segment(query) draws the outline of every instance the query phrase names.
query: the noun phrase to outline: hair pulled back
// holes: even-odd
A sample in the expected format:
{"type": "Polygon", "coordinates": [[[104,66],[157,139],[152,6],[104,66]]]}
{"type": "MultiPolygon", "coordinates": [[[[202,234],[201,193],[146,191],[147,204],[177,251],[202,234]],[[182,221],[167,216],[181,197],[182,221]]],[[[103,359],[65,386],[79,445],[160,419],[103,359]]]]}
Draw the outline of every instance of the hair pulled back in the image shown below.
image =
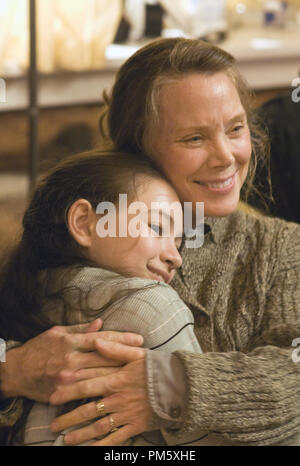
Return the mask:
{"type": "Polygon", "coordinates": [[[100,130],[104,138],[111,141],[117,149],[137,153],[141,152],[147,154],[147,142],[153,138],[151,131],[159,122],[159,93],[162,88],[169,80],[180,79],[195,73],[207,75],[224,72],[230,77],[236,88],[247,115],[252,141],[253,152],[244,189],[246,200],[250,191],[255,190],[253,182],[258,161],[268,164],[269,152],[268,137],[252,107],[252,96],[247,84],[238,69],[234,57],[222,49],[204,41],[181,38],[173,38],[169,39],[161,39],[154,41],[140,49],[125,62],[119,70],[110,96],[105,92],[103,96],[104,100],[104,106],[100,121],[100,130]]]}

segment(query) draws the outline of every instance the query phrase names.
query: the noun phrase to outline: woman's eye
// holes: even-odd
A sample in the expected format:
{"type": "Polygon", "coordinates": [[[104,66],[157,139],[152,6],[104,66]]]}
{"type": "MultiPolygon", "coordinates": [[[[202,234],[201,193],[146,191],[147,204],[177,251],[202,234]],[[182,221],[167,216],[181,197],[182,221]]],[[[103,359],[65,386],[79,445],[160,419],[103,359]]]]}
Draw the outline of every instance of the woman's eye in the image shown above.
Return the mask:
{"type": "Polygon", "coordinates": [[[182,142],[192,143],[196,142],[200,142],[204,139],[202,137],[197,135],[198,136],[194,135],[196,136],[189,137],[183,140],[185,141],[182,142]]]}
{"type": "Polygon", "coordinates": [[[237,125],[237,126],[233,128],[233,132],[235,132],[235,133],[240,131],[240,130],[244,128],[244,126],[242,125],[237,125]]]}

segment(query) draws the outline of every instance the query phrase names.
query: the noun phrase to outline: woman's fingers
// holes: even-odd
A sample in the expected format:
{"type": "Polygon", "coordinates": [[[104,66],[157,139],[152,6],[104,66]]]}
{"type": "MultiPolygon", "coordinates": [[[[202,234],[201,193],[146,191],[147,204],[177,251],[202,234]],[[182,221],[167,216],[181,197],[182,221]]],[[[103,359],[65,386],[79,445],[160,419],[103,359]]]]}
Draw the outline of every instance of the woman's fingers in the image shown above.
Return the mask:
{"type": "Polygon", "coordinates": [[[74,400],[92,397],[98,397],[112,395],[118,393],[130,392],[136,394],[140,390],[147,395],[146,372],[145,360],[142,358],[126,365],[117,371],[105,376],[93,378],[94,379],[83,380],[70,384],[63,384],[59,385],[56,391],[50,396],[50,403],[57,405],[65,403],[74,400]]]}
{"type": "Polygon", "coordinates": [[[56,418],[51,424],[51,430],[54,432],[60,432],[66,429],[77,425],[88,420],[95,419],[98,415],[96,406],[96,402],[90,402],[79,407],[67,413],[56,418]]]}
{"type": "Polygon", "coordinates": [[[131,346],[141,346],[143,343],[143,337],[140,335],[134,333],[128,332],[106,331],[102,331],[100,334],[101,340],[103,339],[109,341],[131,346]]]}
{"type": "MultiPolygon", "coordinates": [[[[122,414],[118,414],[108,415],[94,422],[87,426],[72,432],[67,433],[63,441],[68,445],[76,445],[83,442],[101,437],[111,433],[113,428],[117,428],[117,430],[110,435],[118,438],[115,439],[118,443],[120,436],[117,436],[118,428],[124,424],[124,419],[122,418],[122,414]]],[[[123,438],[123,434],[121,437],[123,438]]]]}
{"type": "Polygon", "coordinates": [[[89,323],[79,324],[67,326],[56,326],[56,328],[64,333],[72,334],[81,333],[98,332],[101,328],[103,324],[103,321],[99,318],[89,323]]]}
{"type": "Polygon", "coordinates": [[[68,433],[65,438],[66,444],[75,445],[90,440],[96,441],[94,445],[118,445],[123,443],[129,438],[147,430],[153,412],[149,402],[146,381],[146,375],[145,361],[141,359],[126,365],[115,373],[89,380],[81,381],[65,387],[61,387],[51,396],[50,401],[55,404],[60,404],[75,399],[93,397],[97,397],[98,401],[94,401],[80,406],[74,410],[55,419],[51,426],[52,430],[57,432],[72,427],[77,426],[99,417],[99,419],[85,426],[68,433]],[[118,430],[111,432],[115,426],[118,430]],[[102,439],[96,437],[108,436],[102,439]],[[101,395],[105,397],[100,400],[101,395]]]}
{"type": "Polygon", "coordinates": [[[104,405],[103,417],[114,412],[119,409],[120,405],[120,398],[113,395],[104,399],[99,399],[99,400],[90,402],[86,404],[82,405],[75,409],[54,419],[51,425],[51,430],[54,432],[60,432],[68,428],[78,425],[96,418],[100,418],[99,412],[97,408],[97,403],[100,402],[104,405]]]}
{"type": "Polygon", "coordinates": [[[52,424],[52,430],[61,431],[67,428],[76,426],[101,416],[101,418],[91,424],[68,433],[65,440],[67,444],[78,444],[89,440],[93,440],[108,434],[108,439],[99,439],[100,445],[118,444],[123,442],[132,435],[136,435],[147,430],[152,413],[152,409],[148,397],[146,378],[146,367],[144,359],[139,359],[128,364],[114,373],[88,380],[80,381],[71,385],[62,386],[50,397],[50,402],[54,404],[61,404],[76,399],[95,397],[106,397],[100,401],[104,404],[104,413],[101,407],[97,411],[97,402],[91,402],[76,409],[54,420],[52,424]],[[128,437],[128,431],[123,429],[121,434],[110,436],[118,432],[112,432],[113,427],[122,427],[131,425],[133,429],[128,437]]]}
{"type": "MultiPolygon", "coordinates": [[[[116,372],[120,369],[118,365],[117,367],[103,367],[84,369],[75,372],[76,381],[75,379],[74,382],[84,380],[96,378],[106,376],[116,372]]],[[[115,362],[112,363],[115,364],[115,362]]]]}
{"type": "Polygon", "coordinates": [[[93,321],[88,324],[86,329],[85,330],[86,333],[93,332],[99,332],[103,325],[103,323],[102,319],[99,318],[93,321]]]}
{"type": "Polygon", "coordinates": [[[145,356],[145,349],[128,346],[124,344],[117,342],[113,342],[105,340],[98,340],[96,343],[96,348],[101,355],[112,360],[119,361],[125,363],[133,362],[139,359],[143,359],[145,356]]]}
{"type": "Polygon", "coordinates": [[[135,347],[141,346],[143,342],[142,336],[132,333],[126,332],[100,331],[102,332],[79,333],[73,332],[67,333],[64,337],[68,346],[78,351],[85,352],[94,351],[96,347],[96,342],[104,340],[109,341],[113,343],[127,345],[135,347]]]}
{"type": "Polygon", "coordinates": [[[57,390],[51,395],[50,399],[50,403],[56,405],[62,404],[70,401],[75,400],[92,397],[99,396],[97,397],[104,396],[109,392],[110,377],[116,377],[118,373],[112,374],[102,377],[98,377],[93,379],[84,380],[68,385],[59,386],[57,390]]]}
{"type": "Polygon", "coordinates": [[[116,367],[121,365],[113,359],[109,359],[100,355],[96,351],[85,353],[75,351],[69,361],[69,369],[76,370],[93,368],[106,367],[116,367]]]}
{"type": "MultiPolygon", "coordinates": [[[[62,386],[66,385],[73,384],[80,381],[106,376],[120,370],[120,367],[115,365],[118,364],[114,361],[109,361],[102,358],[101,363],[96,364],[101,367],[93,367],[85,369],[74,370],[70,369],[61,371],[60,378],[60,382],[58,386],[62,386]]],[[[86,367],[89,367],[88,363],[86,367]]]]}
{"type": "Polygon", "coordinates": [[[117,431],[105,436],[103,439],[96,442],[91,445],[92,446],[121,446],[130,438],[138,434],[140,432],[136,432],[134,426],[132,425],[126,425],[116,430],[117,431]]]}

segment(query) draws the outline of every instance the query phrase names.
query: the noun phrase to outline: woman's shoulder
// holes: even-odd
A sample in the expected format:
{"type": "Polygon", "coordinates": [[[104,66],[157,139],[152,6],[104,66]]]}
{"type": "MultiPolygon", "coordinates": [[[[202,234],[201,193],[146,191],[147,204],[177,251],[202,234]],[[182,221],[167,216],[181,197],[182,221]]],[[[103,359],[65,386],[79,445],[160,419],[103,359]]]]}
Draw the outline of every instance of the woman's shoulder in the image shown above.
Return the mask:
{"type": "Polygon", "coordinates": [[[271,240],[277,238],[282,235],[283,237],[291,235],[300,237],[300,225],[296,223],[287,221],[283,219],[278,218],[260,214],[254,214],[250,212],[245,212],[239,210],[232,215],[231,223],[237,225],[242,224],[247,235],[266,236],[271,240]]]}
{"type": "Polygon", "coordinates": [[[216,219],[212,219],[211,224],[212,234],[221,241],[238,234],[248,238],[253,238],[254,242],[257,240],[261,241],[262,240],[271,242],[280,236],[283,238],[289,235],[300,236],[300,225],[296,223],[286,221],[281,219],[260,214],[254,211],[254,212],[242,210],[238,210],[226,217],[216,219]]]}

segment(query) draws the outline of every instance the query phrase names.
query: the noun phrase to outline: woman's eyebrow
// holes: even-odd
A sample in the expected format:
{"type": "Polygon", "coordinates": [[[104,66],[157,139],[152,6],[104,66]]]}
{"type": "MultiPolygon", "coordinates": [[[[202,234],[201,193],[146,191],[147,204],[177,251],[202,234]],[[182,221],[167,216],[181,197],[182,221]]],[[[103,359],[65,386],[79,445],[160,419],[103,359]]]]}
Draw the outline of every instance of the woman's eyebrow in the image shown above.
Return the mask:
{"type": "MultiPolygon", "coordinates": [[[[176,130],[178,133],[182,132],[200,130],[206,130],[211,128],[211,125],[192,125],[194,126],[186,127],[181,127],[176,129],[176,130]]],[[[243,111],[229,119],[227,124],[231,124],[235,122],[236,121],[243,120],[247,118],[246,112],[244,111],[243,111]]]]}
{"type": "Polygon", "coordinates": [[[234,122],[240,120],[246,119],[247,116],[245,111],[244,111],[242,112],[241,112],[230,119],[228,123],[229,123],[229,124],[234,122]]]}

